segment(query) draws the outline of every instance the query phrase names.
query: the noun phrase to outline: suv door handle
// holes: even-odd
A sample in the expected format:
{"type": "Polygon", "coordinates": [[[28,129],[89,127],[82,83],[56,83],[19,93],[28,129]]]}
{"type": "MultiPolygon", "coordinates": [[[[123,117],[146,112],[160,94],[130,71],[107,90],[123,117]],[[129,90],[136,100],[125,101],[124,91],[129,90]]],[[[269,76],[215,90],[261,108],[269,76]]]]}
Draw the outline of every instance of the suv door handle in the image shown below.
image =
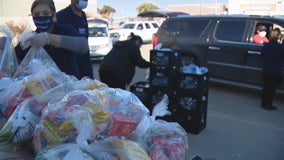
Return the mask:
{"type": "Polygon", "coordinates": [[[257,55],[255,54],[259,55],[262,53],[259,51],[248,51],[248,54],[254,54],[257,55]]]}
{"type": "Polygon", "coordinates": [[[211,46],[207,47],[211,50],[220,50],[220,47],[211,46]]]}

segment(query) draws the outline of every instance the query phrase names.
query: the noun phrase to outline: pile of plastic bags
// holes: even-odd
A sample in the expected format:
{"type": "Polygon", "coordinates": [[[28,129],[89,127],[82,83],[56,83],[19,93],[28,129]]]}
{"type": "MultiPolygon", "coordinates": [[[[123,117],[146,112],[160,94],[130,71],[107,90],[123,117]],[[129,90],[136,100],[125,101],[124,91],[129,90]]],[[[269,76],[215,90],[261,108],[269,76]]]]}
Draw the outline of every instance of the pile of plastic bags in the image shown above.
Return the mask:
{"type": "Polygon", "coordinates": [[[31,144],[31,148],[35,159],[56,160],[66,159],[71,160],[75,159],[98,160],[181,160],[188,159],[188,139],[187,134],[183,128],[177,123],[160,120],[156,120],[157,115],[160,117],[171,113],[167,110],[168,103],[168,99],[165,95],[163,100],[155,106],[152,115],[144,104],[132,93],[125,90],[109,87],[105,84],[97,80],[90,79],[86,77],[79,80],[60,71],[52,62],[43,49],[41,51],[37,50],[31,51],[34,56],[29,56],[24,64],[19,64],[12,74],[2,74],[0,81],[4,78],[9,78],[13,81],[5,86],[0,92],[0,116],[6,120],[0,131],[0,143],[11,144],[16,145],[23,142],[31,144]],[[45,55],[44,58],[37,58],[38,54],[45,55]]]}

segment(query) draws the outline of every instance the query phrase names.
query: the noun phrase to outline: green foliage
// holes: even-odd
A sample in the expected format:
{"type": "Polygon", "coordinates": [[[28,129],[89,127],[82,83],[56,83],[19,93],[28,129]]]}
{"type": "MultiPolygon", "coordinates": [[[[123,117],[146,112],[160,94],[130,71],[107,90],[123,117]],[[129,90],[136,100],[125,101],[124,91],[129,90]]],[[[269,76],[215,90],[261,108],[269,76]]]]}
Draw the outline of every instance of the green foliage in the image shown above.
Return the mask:
{"type": "Polygon", "coordinates": [[[144,2],[140,4],[136,9],[138,13],[138,14],[143,12],[152,10],[157,9],[158,9],[160,8],[156,5],[150,2],[144,2]]]}
{"type": "Polygon", "coordinates": [[[99,13],[102,14],[108,14],[109,16],[110,13],[114,13],[117,11],[115,9],[110,6],[106,5],[105,4],[102,8],[102,9],[99,10],[99,13]]]}

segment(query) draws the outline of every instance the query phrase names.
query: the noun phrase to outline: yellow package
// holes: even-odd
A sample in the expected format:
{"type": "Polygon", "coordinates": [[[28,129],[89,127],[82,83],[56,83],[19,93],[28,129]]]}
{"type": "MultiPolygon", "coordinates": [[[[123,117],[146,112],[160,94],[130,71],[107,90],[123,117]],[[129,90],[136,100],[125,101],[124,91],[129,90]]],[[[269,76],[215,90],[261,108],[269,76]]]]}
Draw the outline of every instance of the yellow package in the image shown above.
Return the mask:
{"type": "Polygon", "coordinates": [[[151,160],[151,159],[147,153],[144,148],[142,148],[138,143],[131,141],[127,140],[123,140],[118,139],[114,140],[110,143],[118,150],[118,155],[120,159],[121,160],[151,160]]]}

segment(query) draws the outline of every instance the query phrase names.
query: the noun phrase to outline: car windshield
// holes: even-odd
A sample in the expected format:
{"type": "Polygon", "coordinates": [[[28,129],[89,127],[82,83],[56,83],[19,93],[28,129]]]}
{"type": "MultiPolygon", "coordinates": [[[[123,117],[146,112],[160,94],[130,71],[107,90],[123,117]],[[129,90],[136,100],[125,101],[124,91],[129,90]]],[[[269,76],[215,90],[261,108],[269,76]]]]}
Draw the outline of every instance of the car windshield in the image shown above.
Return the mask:
{"type": "Polygon", "coordinates": [[[123,24],[121,28],[128,29],[134,29],[135,25],[136,24],[130,23],[126,23],[128,24],[123,24]]]}
{"type": "Polygon", "coordinates": [[[92,37],[107,37],[108,36],[107,29],[104,27],[90,27],[89,30],[89,36],[92,37]]]}

